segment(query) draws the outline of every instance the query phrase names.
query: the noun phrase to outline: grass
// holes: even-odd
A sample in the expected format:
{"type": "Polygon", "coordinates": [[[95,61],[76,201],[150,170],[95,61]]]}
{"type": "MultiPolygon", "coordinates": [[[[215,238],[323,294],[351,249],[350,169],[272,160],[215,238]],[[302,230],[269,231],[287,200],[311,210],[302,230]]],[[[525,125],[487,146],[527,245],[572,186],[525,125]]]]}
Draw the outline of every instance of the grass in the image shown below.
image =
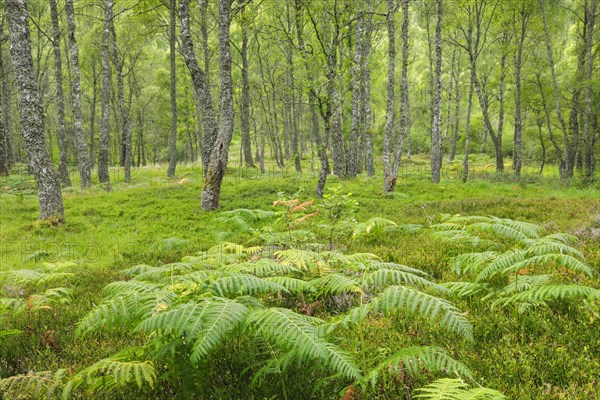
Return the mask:
{"type": "MultiPolygon", "coordinates": [[[[29,176],[17,175],[2,179],[0,202],[0,270],[31,268],[42,262],[75,261],[76,282],[73,304],[42,312],[27,312],[7,324],[26,331],[8,345],[0,343],[0,378],[32,370],[51,370],[67,366],[78,369],[117,352],[125,344],[135,343],[138,338],[115,335],[78,341],[74,340],[74,326],[101,296],[101,288],[118,277],[116,271],[141,263],[157,265],[178,260],[183,256],[209,247],[225,237],[230,241],[243,243],[254,239],[246,232],[233,231],[226,223],[217,220],[218,212],[208,213],[200,211],[201,171],[197,165],[178,166],[176,179],[166,179],[166,167],[144,167],[136,170],[130,185],[113,178],[113,191],[107,192],[96,186],[88,190],[68,189],[64,192],[66,224],[58,226],[36,221],[38,211],[34,183],[29,176]],[[186,239],[185,245],[162,251],[149,249],[154,242],[171,237],[186,239]]],[[[457,305],[468,312],[475,329],[475,345],[466,347],[438,333],[426,331],[407,322],[391,321],[361,328],[371,346],[363,351],[387,353],[410,338],[427,344],[433,338],[446,345],[457,358],[470,366],[480,384],[501,390],[511,398],[570,399],[595,397],[600,380],[600,326],[597,309],[588,313],[569,305],[565,312],[549,309],[537,311],[518,320],[503,309],[490,314],[483,305],[465,300],[457,305]]],[[[382,178],[364,176],[341,182],[330,176],[327,187],[341,185],[343,192],[351,192],[359,204],[354,217],[359,222],[378,216],[402,223],[427,224],[439,214],[492,215],[538,223],[551,232],[569,232],[581,237],[580,248],[593,268],[600,271],[600,200],[598,187],[564,187],[550,178],[546,181],[524,180],[516,182],[477,180],[461,183],[447,176],[438,186],[428,182],[427,176],[416,169],[401,176],[395,195],[387,197],[381,195],[382,178]]],[[[223,184],[221,210],[241,208],[270,210],[280,191],[292,194],[301,190],[300,198],[312,198],[317,172],[306,172],[301,176],[270,171],[266,176],[258,176],[255,170],[231,169],[223,184]]],[[[440,281],[454,279],[448,269],[449,249],[425,234],[411,235],[379,235],[359,241],[341,240],[348,252],[370,252],[380,255],[384,260],[398,262],[424,269],[440,281]]],[[[585,283],[598,287],[597,280],[585,283]]],[[[313,229],[321,229],[317,220],[313,229]]]]}

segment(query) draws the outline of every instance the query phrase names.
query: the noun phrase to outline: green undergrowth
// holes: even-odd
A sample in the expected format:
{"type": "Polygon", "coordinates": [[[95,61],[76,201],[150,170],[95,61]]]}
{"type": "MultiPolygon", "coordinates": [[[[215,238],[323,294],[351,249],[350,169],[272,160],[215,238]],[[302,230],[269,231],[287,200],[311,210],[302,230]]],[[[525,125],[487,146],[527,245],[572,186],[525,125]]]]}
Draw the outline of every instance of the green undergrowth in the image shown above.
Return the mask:
{"type": "Polygon", "coordinates": [[[496,389],[510,398],[593,398],[600,383],[600,326],[597,293],[600,264],[600,207],[597,187],[582,188],[519,182],[471,181],[465,184],[448,180],[436,186],[418,177],[400,181],[395,195],[382,197],[380,177],[341,181],[329,177],[325,199],[313,202],[314,180],[308,171],[301,177],[270,175],[259,179],[232,169],[224,181],[220,212],[207,213],[199,210],[201,176],[199,168],[180,166],[177,179],[166,179],[162,168],[142,168],[134,174],[132,184],[115,183],[110,193],[97,186],[87,191],[65,190],[66,224],[57,226],[36,221],[37,202],[31,180],[13,176],[3,182],[0,198],[1,276],[0,377],[22,376],[11,383],[26,392],[28,382],[52,382],[42,389],[83,398],[105,398],[107,389],[116,398],[274,398],[340,398],[344,394],[360,398],[403,398],[424,385],[456,387],[466,392],[481,385],[496,389]],[[147,320],[192,303],[239,311],[218,340],[203,347],[183,324],[153,325],[147,320]],[[105,315],[94,323],[90,315],[119,295],[121,288],[129,294],[138,281],[157,298],[160,291],[166,300],[137,307],[113,320],[105,315]],[[425,307],[415,315],[397,301],[408,289],[424,293],[443,305],[432,318],[425,307]],[[236,258],[206,263],[211,248],[223,242],[240,244],[236,258]],[[297,334],[311,334],[316,347],[268,329],[278,323],[304,325],[297,334]],[[444,306],[470,326],[459,330],[444,324],[444,306]],[[316,267],[300,263],[313,251],[322,256],[316,267]],[[392,263],[376,274],[375,267],[357,267],[377,263],[392,263]],[[456,364],[439,364],[441,354],[452,359],[456,364]],[[456,378],[457,372],[463,380],[434,381],[441,377],[456,378]],[[411,370],[406,361],[411,357],[419,368],[411,370]],[[299,249],[299,259],[284,254],[299,249]],[[411,267],[400,275],[397,264],[411,267]],[[196,273],[192,285],[183,277],[196,273]],[[491,265],[500,258],[507,265],[491,265]]]}

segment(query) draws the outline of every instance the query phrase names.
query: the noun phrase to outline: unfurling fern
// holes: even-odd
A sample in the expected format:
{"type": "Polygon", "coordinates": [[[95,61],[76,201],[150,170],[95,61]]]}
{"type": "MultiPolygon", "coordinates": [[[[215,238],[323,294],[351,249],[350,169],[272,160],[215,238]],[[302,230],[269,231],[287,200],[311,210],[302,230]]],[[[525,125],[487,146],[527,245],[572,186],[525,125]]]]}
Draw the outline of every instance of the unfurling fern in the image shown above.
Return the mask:
{"type": "Polygon", "coordinates": [[[493,389],[482,387],[469,389],[469,385],[461,379],[441,378],[426,386],[415,390],[418,393],[413,398],[432,400],[503,400],[507,398],[501,393],[493,389]]]}

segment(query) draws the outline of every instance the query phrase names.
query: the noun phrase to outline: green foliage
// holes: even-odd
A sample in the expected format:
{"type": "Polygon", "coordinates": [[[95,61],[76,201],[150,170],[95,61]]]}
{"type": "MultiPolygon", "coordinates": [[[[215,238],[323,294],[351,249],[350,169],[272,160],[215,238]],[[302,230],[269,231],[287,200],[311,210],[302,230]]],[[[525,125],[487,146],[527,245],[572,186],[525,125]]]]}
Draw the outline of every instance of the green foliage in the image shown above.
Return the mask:
{"type": "MultiPolygon", "coordinates": [[[[469,367],[475,379],[469,387],[477,387],[476,382],[501,390],[511,399],[524,394],[544,400],[558,398],[587,399],[596,397],[598,323],[600,302],[585,293],[551,297],[534,309],[530,298],[493,306],[494,302],[545,285],[573,285],[598,289],[597,279],[546,260],[518,271],[494,274],[491,278],[477,283],[477,275],[497,257],[511,250],[523,250],[526,258],[547,254],[565,254],[597,271],[599,258],[594,191],[574,186],[569,188],[535,183],[522,186],[503,180],[493,184],[481,181],[435,185],[423,180],[406,179],[400,184],[408,197],[381,198],[380,175],[371,180],[363,176],[343,182],[344,192],[352,192],[361,204],[353,215],[361,223],[378,214],[398,223],[428,226],[413,233],[385,230],[354,240],[334,240],[334,251],[326,252],[328,229],[309,223],[292,229],[292,241],[282,224],[272,225],[277,218],[248,222],[253,231],[244,232],[218,219],[221,213],[198,213],[198,195],[202,178],[196,166],[179,165],[178,172],[187,182],[167,181],[160,167],[139,168],[130,187],[116,180],[110,194],[95,186],[85,193],[71,191],[65,197],[68,222],[59,228],[31,223],[37,204],[34,181],[29,182],[21,204],[13,193],[16,185],[5,183],[0,197],[3,253],[0,277],[0,333],[0,359],[0,376],[5,379],[47,370],[41,395],[31,395],[27,388],[0,389],[2,398],[43,398],[54,382],[57,398],[70,383],[72,398],[172,398],[192,394],[199,398],[282,398],[286,390],[288,398],[340,398],[344,388],[355,387],[357,398],[405,398],[409,392],[442,376],[456,377],[452,369],[437,371],[420,360],[417,374],[407,372],[405,363],[383,366],[375,388],[364,377],[397,352],[415,346],[437,346],[469,367]],[[227,300],[241,304],[251,312],[280,307],[310,318],[320,340],[347,354],[363,376],[357,383],[321,358],[299,359],[288,345],[266,340],[254,325],[237,325],[218,340],[217,347],[193,366],[190,358],[194,343],[187,337],[198,312],[182,312],[179,319],[155,325],[176,327],[172,330],[142,329],[139,324],[182,307],[204,307],[206,301],[219,298],[209,288],[219,278],[241,274],[254,276],[284,286],[288,291],[258,293],[252,296],[233,294],[227,300]],[[546,228],[535,238],[518,241],[498,238],[487,232],[466,232],[483,244],[475,249],[462,242],[438,241],[420,204],[426,205],[430,217],[442,213],[483,213],[537,222],[546,228]],[[473,325],[474,346],[469,345],[461,336],[430,322],[427,315],[414,316],[398,309],[387,315],[372,308],[379,294],[397,284],[449,300],[473,325]],[[75,331],[87,313],[129,292],[152,293],[156,295],[172,294],[168,302],[153,301],[144,315],[136,316],[132,310],[121,325],[100,319],[98,328],[75,339],[75,331]],[[141,363],[152,362],[157,375],[153,385],[146,381],[139,390],[134,375],[126,386],[108,385],[113,379],[102,372],[92,374],[89,385],[80,372],[125,348],[144,346],[127,360],[141,363]],[[333,273],[353,279],[364,292],[325,293],[326,286],[315,287],[313,281],[333,273]],[[55,303],[46,308],[27,308],[27,300],[52,288],[71,288],[70,304],[55,303]],[[166,252],[148,251],[157,239],[175,236],[189,241],[187,247],[166,252]],[[468,258],[473,251],[493,253],[479,265],[464,263],[455,268],[459,256],[468,258]],[[24,258],[42,248],[51,255],[39,260],[49,262],[52,267],[24,258]],[[215,231],[228,231],[228,242],[216,247],[215,231]],[[338,321],[361,311],[356,323],[345,326],[338,321]],[[107,386],[95,390],[91,388],[103,375],[107,386]],[[62,368],[66,369],[64,378],[52,379],[62,368]],[[415,281],[412,274],[433,283],[415,281]],[[77,258],[73,264],[57,262],[77,258]],[[368,274],[384,269],[380,276],[368,274]]],[[[299,184],[276,177],[249,182],[233,178],[237,171],[231,167],[225,179],[222,208],[226,210],[263,208],[271,213],[270,201],[280,187],[293,194],[299,184]]]]}
{"type": "Polygon", "coordinates": [[[398,373],[404,369],[415,377],[421,369],[426,369],[430,371],[459,374],[468,377],[472,376],[470,370],[464,365],[450,357],[443,349],[429,346],[411,346],[398,351],[373,368],[365,378],[365,381],[370,383],[374,387],[382,374],[398,373]]]}
{"type": "Polygon", "coordinates": [[[503,251],[489,251],[459,254],[452,259],[452,268],[457,275],[474,276],[474,282],[448,282],[446,286],[456,297],[468,297],[481,293],[488,293],[483,299],[492,299],[492,307],[501,306],[517,305],[519,311],[524,312],[532,306],[546,305],[550,302],[561,299],[573,300],[583,298],[593,302],[599,298],[597,289],[569,282],[561,284],[556,283],[566,273],[584,275],[592,279],[599,274],[583,260],[583,254],[571,245],[577,239],[568,234],[556,234],[541,236],[543,229],[534,224],[493,217],[448,217],[441,225],[447,224],[452,228],[448,230],[441,229],[440,232],[456,232],[469,231],[491,236],[494,240],[508,242],[509,247],[503,251]],[[531,275],[533,271],[546,272],[531,275]]]}
{"type": "Polygon", "coordinates": [[[417,394],[413,397],[421,399],[438,400],[503,400],[507,398],[504,395],[495,390],[483,387],[468,389],[469,386],[461,379],[442,378],[424,387],[416,389],[417,394]]]}

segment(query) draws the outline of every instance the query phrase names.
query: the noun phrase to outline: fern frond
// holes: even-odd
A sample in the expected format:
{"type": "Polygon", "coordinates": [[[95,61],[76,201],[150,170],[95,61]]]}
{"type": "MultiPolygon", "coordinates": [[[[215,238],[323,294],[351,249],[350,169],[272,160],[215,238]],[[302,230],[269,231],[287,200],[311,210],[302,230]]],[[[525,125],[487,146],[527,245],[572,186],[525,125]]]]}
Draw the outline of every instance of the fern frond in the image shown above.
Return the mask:
{"type": "Polygon", "coordinates": [[[491,251],[486,251],[482,252],[472,252],[458,255],[453,258],[452,263],[452,269],[457,275],[461,275],[465,274],[470,273],[480,272],[484,265],[492,260],[498,256],[497,252],[491,251]]]}
{"type": "MultiPolygon", "coordinates": [[[[510,277],[509,282],[504,288],[497,292],[493,293],[493,296],[499,297],[510,295],[528,290],[536,286],[545,285],[552,281],[552,275],[544,274],[542,275],[517,275],[510,277]]],[[[492,296],[491,293],[490,296],[485,296],[488,297],[492,296]]]]}
{"type": "Polygon", "coordinates": [[[185,335],[189,337],[195,337],[201,329],[203,317],[211,301],[202,301],[200,302],[192,302],[177,305],[170,309],[163,311],[156,312],[145,319],[138,324],[136,329],[150,333],[158,331],[165,335],[173,334],[178,336],[185,335]]]}
{"type": "Polygon", "coordinates": [[[250,310],[245,306],[237,301],[220,298],[211,300],[203,314],[201,320],[202,327],[197,336],[192,334],[191,339],[195,339],[190,357],[192,363],[197,365],[213,351],[230,333],[243,324],[250,310]]]}
{"type": "Polygon", "coordinates": [[[277,276],[275,277],[264,278],[264,280],[276,283],[286,288],[289,292],[296,293],[309,292],[313,292],[316,290],[313,284],[310,282],[285,276],[277,276]]]}
{"type": "Polygon", "coordinates": [[[309,273],[331,271],[331,269],[323,259],[322,255],[316,252],[308,250],[290,249],[276,252],[275,254],[278,260],[282,264],[287,264],[309,273]]]}
{"type": "Polygon", "coordinates": [[[555,253],[551,253],[532,257],[527,260],[532,264],[554,264],[558,267],[566,268],[567,269],[584,274],[591,278],[597,276],[598,272],[593,269],[589,266],[583,262],[569,255],[565,254],[555,253]]]}
{"type": "Polygon", "coordinates": [[[435,232],[447,231],[456,230],[463,230],[463,225],[456,223],[444,222],[446,223],[433,224],[428,227],[433,230],[435,232]]]}
{"type": "Polygon", "coordinates": [[[127,386],[131,383],[135,383],[137,387],[141,389],[146,384],[153,388],[157,378],[157,373],[152,361],[147,360],[143,361],[136,360],[138,353],[144,354],[141,350],[133,348],[128,348],[112,356],[99,361],[81,371],[76,375],[75,379],[83,379],[96,391],[102,389],[110,389],[115,386],[123,387],[127,386]]]}
{"type": "Polygon", "coordinates": [[[442,284],[451,294],[460,298],[469,297],[482,292],[486,292],[489,290],[489,286],[485,283],[473,282],[447,282],[442,284]]]}
{"type": "Polygon", "coordinates": [[[58,304],[69,304],[73,299],[72,289],[66,288],[52,288],[45,291],[44,293],[31,295],[28,300],[29,304],[33,305],[35,309],[36,308],[43,308],[51,305],[58,304]]]}
{"type": "Polygon", "coordinates": [[[367,376],[365,376],[365,381],[370,382],[374,388],[380,376],[380,375],[389,371],[398,373],[401,369],[414,376],[423,368],[433,372],[443,372],[449,374],[460,374],[467,377],[471,377],[471,372],[465,365],[457,361],[451,357],[441,348],[430,346],[411,346],[398,351],[371,370],[367,376]]]}
{"type": "Polygon", "coordinates": [[[133,277],[134,280],[143,281],[158,281],[171,276],[180,275],[199,269],[197,265],[191,263],[181,262],[167,264],[147,270],[146,272],[140,273],[133,277]]]}
{"type": "Polygon", "coordinates": [[[296,313],[288,309],[280,308],[271,308],[252,312],[246,323],[253,329],[260,333],[263,338],[272,345],[286,351],[294,352],[298,361],[303,362],[320,360],[327,366],[346,377],[357,380],[361,377],[360,371],[350,356],[333,344],[325,340],[322,332],[317,325],[323,324],[321,320],[296,313]]]}
{"type": "Polygon", "coordinates": [[[483,387],[468,389],[468,385],[461,379],[441,378],[426,386],[415,390],[418,394],[413,397],[415,398],[431,400],[505,400],[506,398],[503,394],[493,389],[483,387]]]}
{"type": "Polygon", "coordinates": [[[530,238],[539,238],[541,233],[543,232],[544,228],[536,224],[531,223],[523,221],[518,221],[510,219],[504,218],[502,219],[498,218],[494,218],[497,223],[507,226],[513,229],[522,233],[530,238]]]}
{"type": "Polygon", "coordinates": [[[270,293],[288,292],[285,287],[274,282],[265,280],[255,276],[246,274],[235,274],[237,275],[225,276],[214,281],[209,287],[212,292],[219,296],[225,297],[232,296],[250,295],[270,293]]]}
{"type": "Polygon", "coordinates": [[[565,233],[554,233],[556,234],[552,234],[544,236],[543,235],[543,239],[546,239],[561,242],[566,245],[571,245],[578,242],[579,240],[577,237],[571,234],[565,233]]]}
{"type": "Polygon", "coordinates": [[[59,282],[67,282],[76,276],[74,273],[64,272],[56,272],[52,273],[48,273],[44,274],[37,280],[36,285],[38,286],[42,286],[51,284],[55,284],[59,282]]]}
{"type": "Polygon", "coordinates": [[[122,274],[129,277],[133,277],[150,271],[154,269],[154,267],[149,265],[144,264],[140,264],[126,269],[121,271],[122,274]]]}
{"type": "Polygon", "coordinates": [[[500,223],[493,223],[482,222],[469,225],[465,228],[467,232],[474,233],[487,233],[492,235],[497,238],[506,240],[506,239],[518,241],[530,238],[530,236],[515,228],[511,226],[500,223]]]}
{"type": "Polygon", "coordinates": [[[422,277],[405,271],[394,269],[380,269],[363,275],[363,286],[368,290],[377,290],[392,285],[400,285],[405,284],[420,287],[430,287],[442,292],[446,292],[446,288],[422,277]]]}
{"type": "Polygon", "coordinates": [[[572,256],[579,258],[583,258],[583,254],[578,250],[571,246],[560,241],[546,239],[545,237],[541,239],[529,239],[523,242],[528,245],[526,249],[527,254],[531,256],[536,255],[543,255],[551,253],[564,254],[572,256]]]}
{"type": "Polygon", "coordinates": [[[445,242],[456,243],[464,246],[477,247],[489,247],[495,245],[493,241],[481,238],[468,232],[464,230],[445,230],[441,231],[435,231],[433,236],[445,242]]]}
{"type": "Polygon", "coordinates": [[[510,250],[502,254],[497,257],[482,270],[477,277],[477,281],[481,282],[489,279],[495,275],[504,271],[510,268],[516,264],[525,260],[525,253],[523,250],[516,249],[510,250]]]}
{"type": "Polygon", "coordinates": [[[456,307],[446,300],[403,286],[391,286],[377,296],[378,301],[377,306],[386,316],[396,312],[402,312],[410,315],[428,318],[432,323],[436,323],[440,316],[439,326],[450,331],[458,334],[470,340],[473,340],[472,331],[472,326],[456,307]]]}
{"type": "Polygon", "coordinates": [[[563,299],[567,299],[571,300],[575,299],[584,298],[594,300],[600,299],[600,290],[591,287],[580,285],[558,285],[543,285],[535,286],[530,289],[514,294],[513,296],[501,298],[495,301],[492,306],[499,306],[503,307],[516,303],[527,303],[535,305],[542,305],[548,302],[563,299]]]}
{"type": "Polygon", "coordinates": [[[50,371],[30,372],[26,374],[17,375],[2,379],[0,379],[0,393],[3,397],[16,399],[21,398],[31,398],[36,399],[45,398],[49,399],[56,398],[61,394],[64,386],[68,380],[69,374],[68,370],[64,369],[60,369],[54,372],[50,371]]]}
{"type": "Polygon", "coordinates": [[[273,260],[267,258],[263,258],[255,262],[248,262],[236,264],[227,264],[219,269],[230,272],[251,274],[259,277],[263,277],[289,274],[301,272],[299,269],[291,265],[278,263],[273,260]]]}
{"type": "Polygon", "coordinates": [[[396,270],[423,277],[427,277],[430,275],[422,270],[391,262],[374,261],[368,260],[364,262],[357,264],[358,268],[355,269],[366,271],[389,270],[396,270]]]}
{"type": "Polygon", "coordinates": [[[373,231],[379,229],[389,226],[394,226],[398,225],[395,222],[385,218],[379,217],[373,217],[366,221],[361,223],[356,224],[353,230],[353,237],[357,238],[361,236],[367,235],[373,231]]]}
{"type": "Polygon", "coordinates": [[[76,331],[76,337],[83,337],[94,332],[100,331],[106,328],[115,328],[137,324],[144,316],[148,315],[154,311],[169,306],[175,298],[175,294],[168,291],[163,290],[156,292],[145,292],[141,293],[133,292],[129,292],[121,293],[108,299],[91,311],[80,321],[76,331]]]}
{"type": "Polygon", "coordinates": [[[350,277],[348,276],[336,273],[330,273],[332,274],[327,274],[310,282],[319,292],[330,295],[345,293],[363,293],[363,290],[360,284],[350,277]]]}
{"type": "Polygon", "coordinates": [[[372,313],[378,311],[378,302],[377,298],[373,298],[370,302],[360,305],[351,309],[343,315],[331,321],[330,326],[330,330],[333,330],[337,325],[341,325],[346,328],[351,325],[356,325],[365,320],[372,313]]]}
{"type": "Polygon", "coordinates": [[[135,293],[141,294],[148,293],[154,293],[162,288],[164,286],[162,284],[150,282],[133,280],[127,281],[115,281],[110,283],[105,286],[102,290],[104,294],[110,297],[115,296],[120,294],[135,293]]]}

